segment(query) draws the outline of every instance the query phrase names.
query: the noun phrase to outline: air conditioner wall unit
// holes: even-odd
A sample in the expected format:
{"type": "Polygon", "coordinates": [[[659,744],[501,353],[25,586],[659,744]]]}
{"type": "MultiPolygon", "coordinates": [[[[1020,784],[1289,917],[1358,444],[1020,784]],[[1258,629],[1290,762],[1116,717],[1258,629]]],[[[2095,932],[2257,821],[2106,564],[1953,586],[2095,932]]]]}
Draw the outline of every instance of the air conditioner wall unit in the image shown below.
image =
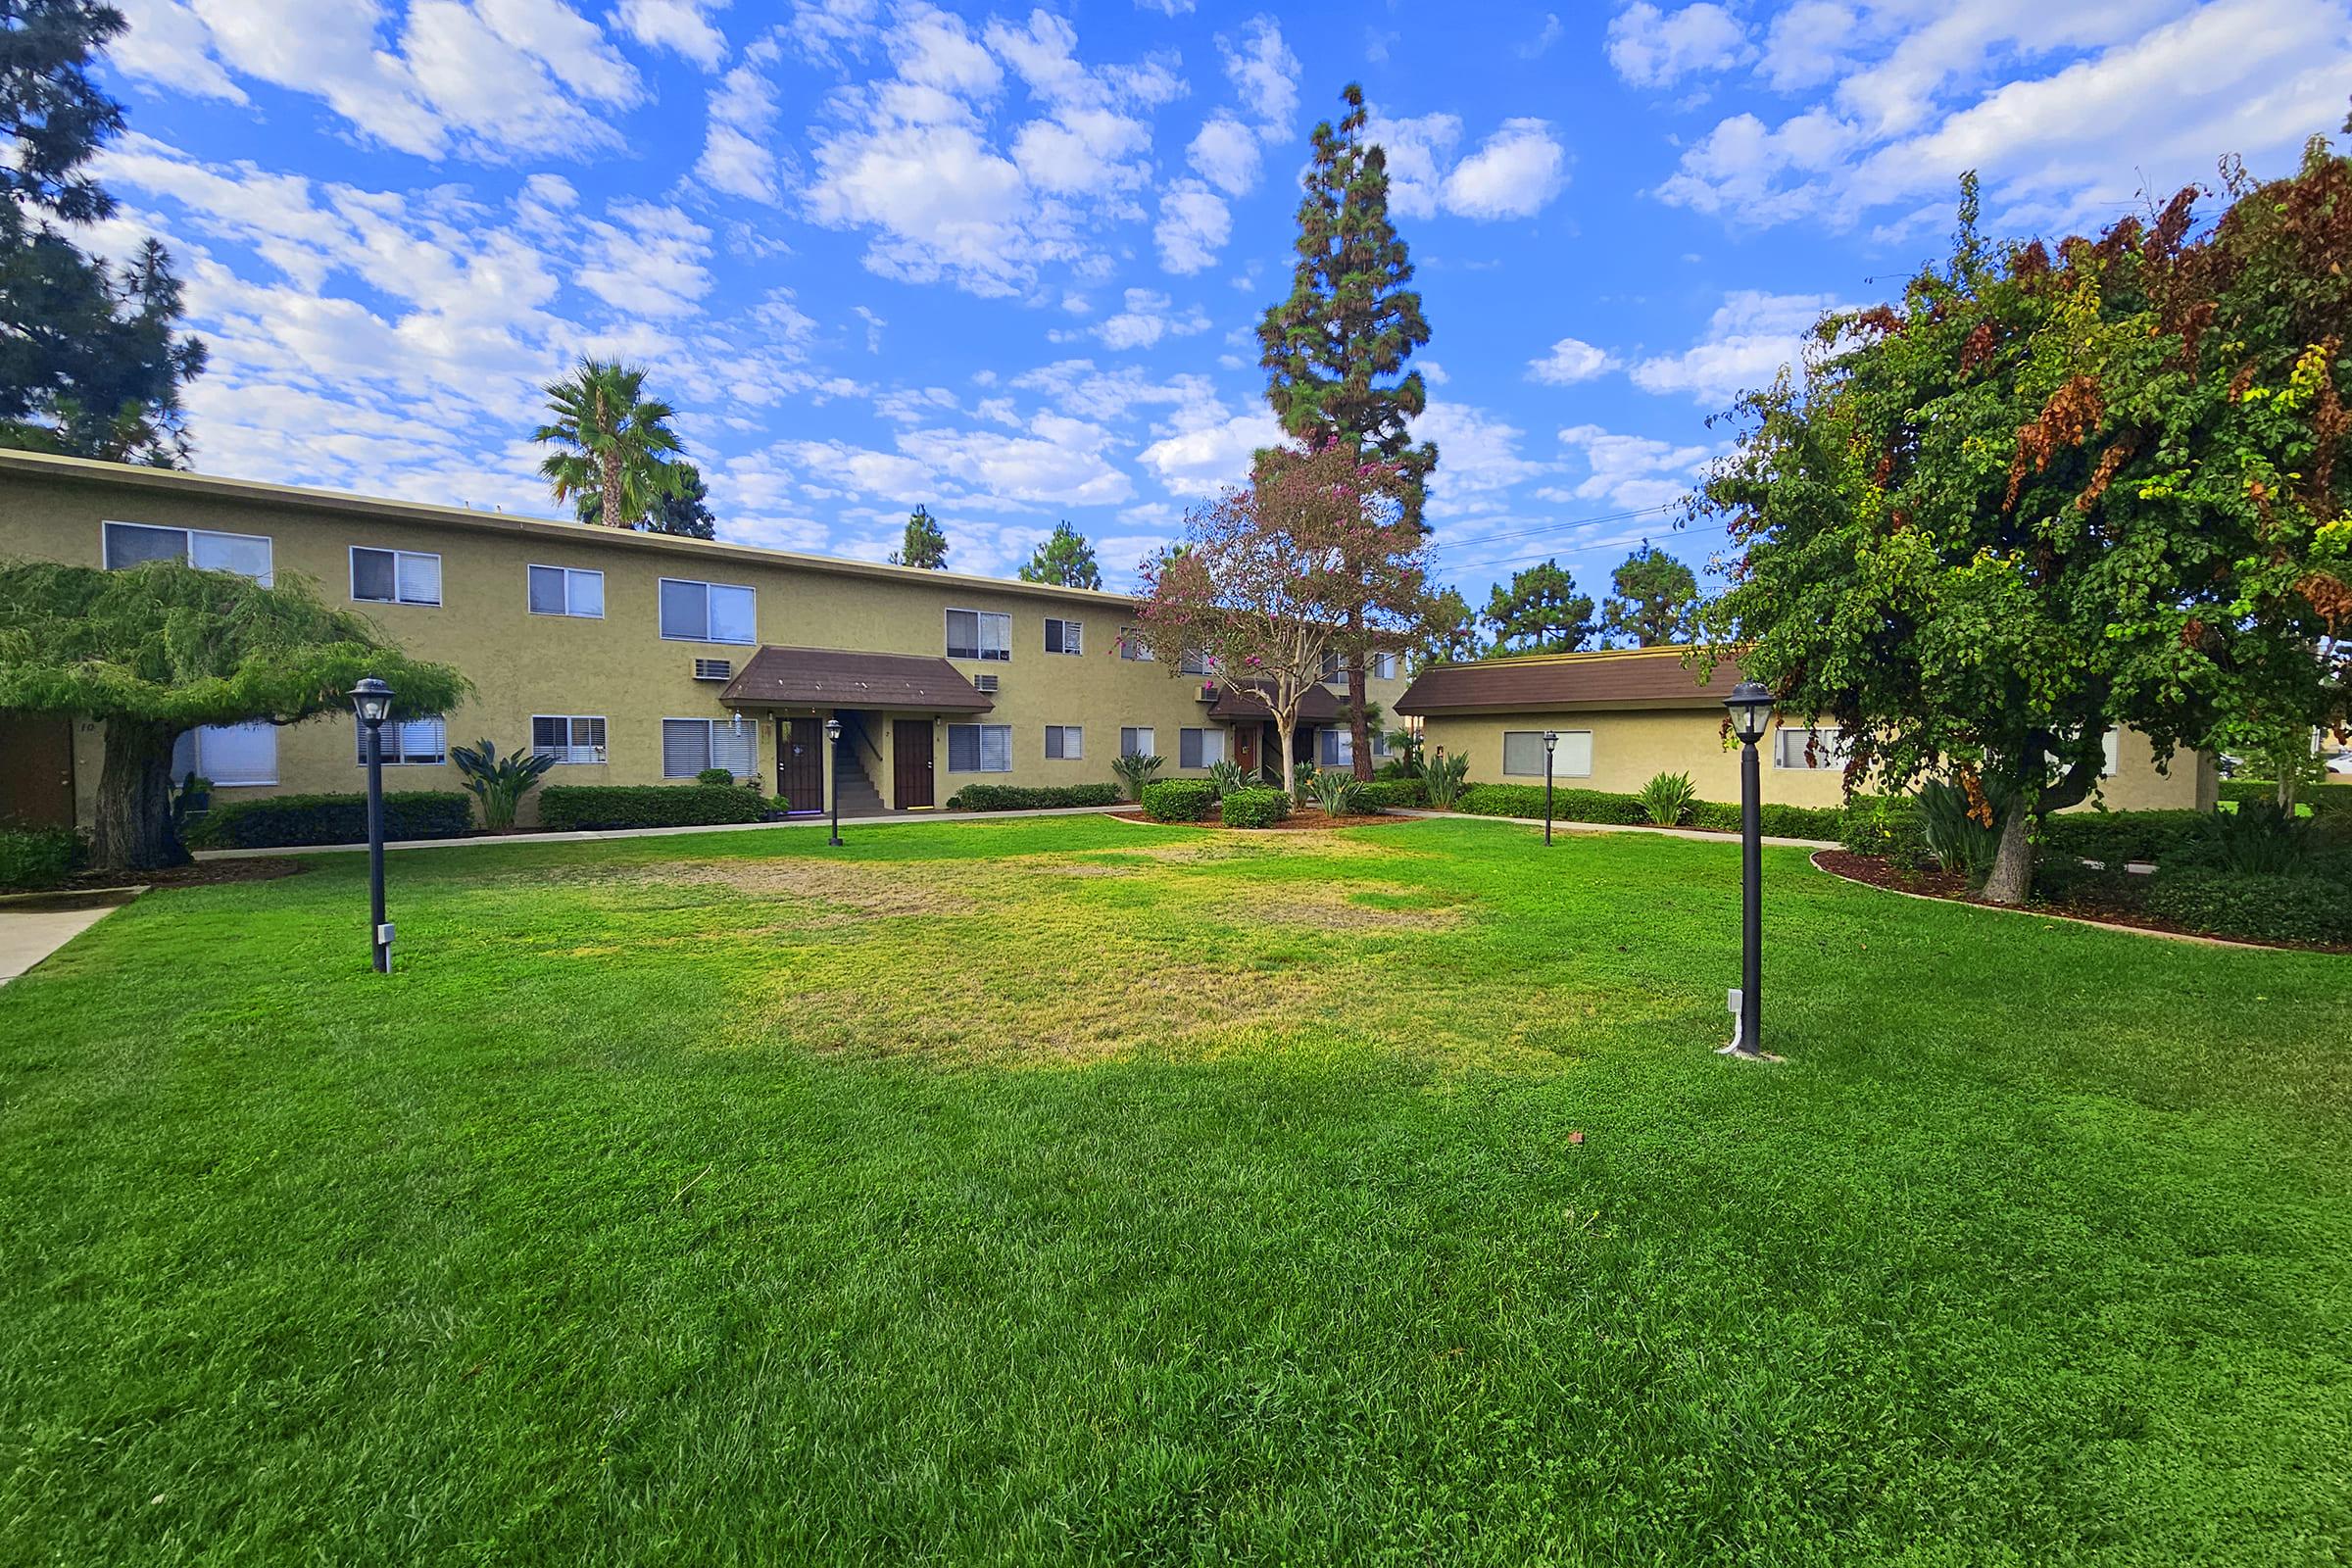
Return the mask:
{"type": "Polygon", "coordinates": [[[696,658],[693,663],[694,678],[699,681],[726,681],[732,677],[732,661],[723,659],[696,658]]]}
{"type": "Polygon", "coordinates": [[[1000,688],[1000,677],[993,673],[980,673],[971,677],[975,689],[984,694],[996,694],[1000,688]]]}

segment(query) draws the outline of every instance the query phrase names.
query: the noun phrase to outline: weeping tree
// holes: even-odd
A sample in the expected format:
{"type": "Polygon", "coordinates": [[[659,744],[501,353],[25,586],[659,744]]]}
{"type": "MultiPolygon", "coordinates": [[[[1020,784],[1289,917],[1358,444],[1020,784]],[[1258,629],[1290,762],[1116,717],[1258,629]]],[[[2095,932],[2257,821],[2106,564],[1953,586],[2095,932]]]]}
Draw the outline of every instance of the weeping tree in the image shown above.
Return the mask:
{"type": "Polygon", "coordinates": [[[2258,186],[2234,172],[2229,210],[2203,224],[2191,188],[2147,221],[2127,218],[2097,236],[1992,246],[1979,234],[1974,181],[1967,182],[1950,261],[1918,273],[1898,301],[1822,320],[1806,374],[1744,399],[1740,443],[1705,481],[1700,509],[1730,514],[1734,586],[1699,612],[1710,650],[1774,687],[1785,710],[1835,717],[1852,745],[1847,783],[1901,788],[1928,777],[1952,777],[1999,843],[1985,896],[2016,904],[2031,885],[2031,836],[2041,814],[2084,801],[2097,786],[2108,726],[2139,728],[2164,761],[2234,722],[2304,732],[2345,711],[2352,612],[2352,418],[2341,390],[2352,371],[2352,164],[2315,138],[2297,175],[2258,186]]]}
{"type": "Polygon", "coordinates": [[[364,676],[374,675],[393,685],[396,717],[445,713],[469,688],[454,668],[408,659],[363,615],[328,607],[298,578],[269,588],[239,574],[194,568],[174,562],[151,562],[122,571],[50,564],[0,564],[0,709],[101,724],[103,743],[92,859],[101,868],[133,871],[177,864],[188,858],[172,825],[171,764],[175,741],[197,727],[266,721],[283,724],[349,708],[349,689],[364,676]]]}

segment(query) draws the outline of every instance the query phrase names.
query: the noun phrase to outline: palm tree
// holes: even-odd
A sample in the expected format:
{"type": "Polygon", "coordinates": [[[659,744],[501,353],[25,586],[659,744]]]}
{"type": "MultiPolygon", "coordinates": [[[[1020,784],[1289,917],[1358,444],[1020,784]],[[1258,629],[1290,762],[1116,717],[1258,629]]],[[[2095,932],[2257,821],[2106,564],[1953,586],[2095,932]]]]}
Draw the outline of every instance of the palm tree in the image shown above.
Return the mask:
{"type": "Polygon", "coordinates": [[[545,388],[555,419],[534,431],[533,440],[566,447],[543,461],[541,468],[559,502],[588,495],[596,497],[599,522],[629,528],[645,518],[662,499],[676,495],[685,485],[688,465],[663,461],[683,448],[666,423],[677,412],[665,402],[643,400],[644,368],[583,358],[574,372],[545,388]]]}

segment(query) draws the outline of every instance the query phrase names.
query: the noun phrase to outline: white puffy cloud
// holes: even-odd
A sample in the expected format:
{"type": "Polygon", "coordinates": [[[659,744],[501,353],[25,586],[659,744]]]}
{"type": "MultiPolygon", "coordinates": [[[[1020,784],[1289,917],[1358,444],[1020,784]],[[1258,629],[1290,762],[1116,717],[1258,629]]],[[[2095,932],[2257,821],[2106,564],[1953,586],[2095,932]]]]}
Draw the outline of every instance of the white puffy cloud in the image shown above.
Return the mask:
{"type": "Polygon", "coordinates": [[[1723,70],[1739,63],[1748,52],[1745,25],[1728,10],[1705,0],[1666,13],[1648,0],[1639,0],[1612,19],[1608,31],[1607,53],[1612,66],[1623,78],[1637,86],[1667,87],[1687,75],[1723,70]]]}
{"type": "Polygon", "coordinates": [[[1642,359],[1631,367],[1630,377],[1642,390],[1661,395],[1686,395],[1709,409],[1726,409],[1741,391],[1768,387],[1784,366],[1801,370],[1805,336],[1823,314],[1840,308],[1833,297],[1821,295],[1779,295],[1750,290],[1731,293],[1711,316],[1705,337],[1685,352],[1642,359]]]}
{"type": "Polygon", "coordinates": [[[1163,193],[1155,235],[1163,270],[1178,275],[1191,275],[1211,267],[1231,234],[1231,215],[1226,202],[1196,180],[1177,180],[1163,193]]]}
{"type": "Polygon", "coordinates": [[[709,70],[715,70],[724,60],[727,48],[725,36],[710,20],[711,13],[724,8],[727,0],[620,0],[615,18],[634,38],[651,47],[672,51],[709,70]]]}
{"type": "Polygon", "coordinates": [[[1861,22],[1856,13],[1840,0],[1797,0],[1771,21],[1758,69],[1775,90],[1789,92],[1819,85],[1835,76],[1861,22]]]}
{"type": "Polygon", "coordinates": [[[1132,287],[1124,292],[1122,309],[1094,326],[1090,333],[1115,352],[1152,347],[1165,337],[1194,335],[1208,330],[1210,319],[1195,306],[1178,310],[1169,295],[1132,287]]]}
{"type": "Polygon", "coordinates": [[[1283,38],[1278,21],[1260,14],[1236,34],[1218,34],[1216,41],[1229,78],[1245,111],[1270,141],[1285,137],[1298,111],[1299,63],[1283,38]]]}
{"type": "Polygon", "coordinates": [[[1282,429],[1270,412],[1255,404],[1235,415],[1211,397],[1182,405],[1158,439],[1142,449],[1140,459],[1169,492],[1181,496],[1207,497],[1248,480],[1254,452],[1282,441],[1282,429]]]}
{"type": "Polygon", "coordinates": [[[591,222],[586,227],[591,240],[587,261],[576,273],[579,284],[621,312],[640,317],[665,318],[690,316],[712,287],[712,276],[703,263],[709,254],[710,230],[692,222],[680,209],[636,202],[615,203],[612,222],[591,222]]]}
{"type": "Polygon", "coordinates": [[[168,85],[189,93],[243,104],[250,100],[214,53],[210,27],[181,0],[117,0],[117,8],[124,17],[128,27],[109,49],[113,65],[135,77],[168,85]]]}
{"type": "Polygon", "coordinates": [[[1551,385],[1569,385],[1594,378],[1618,367],[1617,361],[1605,351],[1574,337],[1564,337],[1556,342],[1545,355],[1529,363],[1528,379],[1551,385]]]}
{"type": "Polygon", "coordinates": [[[1190,167],[1211,185],[1230,196],[1246,195],[1254,185],[1259,174],[1260,155],[1258,140],[1249,127],[1227,115],[1219,114],[1205,122],[1187,150],[1190,167]]]}
{"type": "Polygon", "coordinates": [[[1531,217],[1548,203],[1566,183],[1567,155],[1543,120],[1522,118],[1508,120],[1472,154],[1461,161],[1446,178],[1441,199],[1448,212],[1479,220],[1531,217]]]}
{"type": "Polygon", "coordinates": [[[778,115],[775,87],[762,69],[775,58],[775,45],[769,40],[747,52],[747,61],[726,72],[710,93],[705,146],[696,164],[696,177],[714,189],[753,200],[771,203],[779,199],[783,164],[769,142],[778,115]]]}
{"type": "Polygon", "coordinates": [[[1713,454],[1709,448],[1613,432],[1592,424],[1581,424],[1558,431],[1560,444],[1584,462],[1587,476],[1573,486],[1541,488],[1537,498],[1557,503],[1604,501],[1622,510],[1638,511],[1669,505],[1689,492],[1713,454]]]}
{"type": "Polygon", "coordinates": [[[1440,462],[1431,481],[1426,512],[1435,518],[1471,518],[1506,513],[1513,504],[1512,492],[1519,484],[1549,471],[1546,463],[1525,457],[1519,448],[1525,432],[1485,409],[1434,398],[1411,423],[1412,438],[1438,444],[1440,462]]]}

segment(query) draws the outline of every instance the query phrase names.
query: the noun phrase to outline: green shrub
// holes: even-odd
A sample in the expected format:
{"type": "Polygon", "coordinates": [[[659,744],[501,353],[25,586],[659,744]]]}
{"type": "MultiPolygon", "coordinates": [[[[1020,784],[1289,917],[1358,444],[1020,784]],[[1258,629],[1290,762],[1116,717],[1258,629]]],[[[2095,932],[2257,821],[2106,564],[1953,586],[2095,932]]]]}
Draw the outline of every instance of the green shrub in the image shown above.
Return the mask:
{"type": "Polygon", "coordinates": [[[1638,793],[1637,798],[1649,821],[1655,825],[1672,826],[1679,825],[1696,801],[1695,787],[1687,772],[1668,773],[1661,771],[1650,778],[1638,793]]]}
{"type": "Polygon", "coordinates": [[[464,788],[480,803],[484,829],[499,830],[513,828],[520,800],[537,786],[544,774],[557,764],[558,759],[552,754],[535,755],[521,747],[502,760],[493,741],[484,738],[470,748],[461,745],[451,749],[450,757],[461,776],[464,788]]]}
{"type": "Polygon", "coordinates": [[[685,785],[585,785],[550,786],[540,791],[540,824],[551,830],[602,830],[757,822],[771,808],[760,790],[734,785],[712,786],[697,783],[685,785]]]}
{"type": "Polygon", "coordinates": [[[43,891],[64,885],[86,860],[86,845],[77,832],[66,827],[0,827],[0,892],[43,891]]]}
{"type": "Polygon", "coordinates": [[[2031,898],[2034,902],[2058,905],[2085,904],[2108,907],[2138,906],[2146,890],[2148,876],[2125,871],[2119,861],[2095,866],[2074,856],[2063,853],[2037,857],[2032,877],[2031,898]]]}
{"type": "Polygon", "coordinates": [[[1142,789],[1141,804],[1146,814],[1158,821],[1200,821],[1207,818],[1217,804],[1217,790],[1212,782],[1195,779],[1172,779],[1149,782],[1142,789]]]}
{"type": "Polygon", "coordinates": [[[1030,787],[978,784],[966,785],[948,800],[947,809],[971,811],[1002,811],[1111,806],[1121,801],[1120,787],[1112,783],[1093,783],[1073,786],[1030,787]]]}
{"type": "Polygon", "coordinates": [[[1979,820],[1970,795],[1961,785],[1947,780],[1930,779],[1918,791],[1921,829],[1929,852],[1945,872],[1963,873],[1973,881],[1983,878],[1991,868],[1999,845],[1997,804],[1989,820],[1979,820]]]}
{"type": "MultiPolygon", "coordinates": [[[[1585,789],[1554,789],[1551,813],[1556,820],[1642,826],[1647,819],[1637,797],[1585,789]]],[[[1545,791],[1542,786],[1478,783],[1465,788],[1455,808],[1466,813],[1542,819],[1545,813],[1545,791]]]]}
{"type": "Polygon", "coordinates": [[[2242,872],[2188,865],[2163,866],[2149,878],[2142,906],[2150,913],[2186,928],[2217,935],[2271,941],[2352,943],[2352,888],[2332,878],[2242,872]]]}
{"type": "Polygon", "coordinates": [[[696,783],[705,786],[724,787],[734,785],[737,781],[731,770],[721,767],[710,767],[699,771],[695,776],[696,783]]]}
{"type": "MultiPolygon", "coordinates": [[[[2300,787],[2297,793],[2298,804],[2310,808],[2314,814],[2352,811],[2352,782],[2329,782],[2300,787]]],[[[2276,803],[2276,782],[2239,779],[2222,781],[2219,798],[2223,801],[2242,803],[2252,801],[2276,803]]]]}
{"type": "MultiPolygon", "coordinates": [[[[189,822],[186,842],[196,848],[269,848],[364,843],[368,837],[365,794],[284,795],[220,805],[189,822]]],[[[459,791],[387,792],[383,797],[387,841],[458,837],[473,830],[471,798],[459,791]]]]}
{"type": "Polygon", "coordinates": [[[1285,820],[1291,812],[1291,799],[1285,790],[1267,787],[1252,787],[1238,791],[1224,798],[1220,808],[1221,820],[1228,826],[1236,828],[1265,828],[1285,820]]]}
{"type": "Polygon", "coordinates": [[[1136,755],[1116,757],[1111,763],[1115,777],[1124,788],[1126,799],[1140,802],[1143,789],[1163,764],[1163,759],[1155,755],[1136,755]]]}
{"type": "Polygon", "coordinates": [[[1219,796],[1247,787],[1250,781],[1239,763],[1228,758],[1211,764],[1209,771],[1212,784],[1219,796]]]}
{"type": "MultiPolygon", "coordinates": [[[[1839,839],[1843,815],[1841,807],[1807,807],[1784,804],[1765,804],[1760,807],[1761,832],[1766,835],[1835,842],[1839,839]]],[[[1732,811],[1736,823],[1738,808],[1726,808],[1732,811]]]]}
{"type": "Polygon", "coordinates": [[[2161,862],[2174,858],[2180,847],[2211,821],[2214,814],[2182,809],[2179,810],[2124,811],[2094,810],[2050,814],[2042,822],[2041,843],[2048,852],[2119,866],[2128,861],[2161,862]]]}
{"type": "Polygon", "coordinates": [[[1427,802],[1434,808],[1451,810],[1460,808],[1460,801],[1467,788],[1465,782],[1469,761],[1466,753],[1435,759],[1425,766],[1423,778],[1427,802]]]}
{"type": "Polygon", "coordinates": [[[1922,870],[1931,860],[1917,801],[1907,796],[1855,796],[1848,801],[1839,815],[1838,830],[1833,834],[1849,852],[1883,858],[1901,870],[1922,870]]]}
{"type": "Polygon", "coordinates": [[[1429,792],[1425,780],[1415,777],[1377,779],[1358,786],[1359,810],[1372,811],[1394,808],[1426,808],[1429,804],[1429,792]]]}

